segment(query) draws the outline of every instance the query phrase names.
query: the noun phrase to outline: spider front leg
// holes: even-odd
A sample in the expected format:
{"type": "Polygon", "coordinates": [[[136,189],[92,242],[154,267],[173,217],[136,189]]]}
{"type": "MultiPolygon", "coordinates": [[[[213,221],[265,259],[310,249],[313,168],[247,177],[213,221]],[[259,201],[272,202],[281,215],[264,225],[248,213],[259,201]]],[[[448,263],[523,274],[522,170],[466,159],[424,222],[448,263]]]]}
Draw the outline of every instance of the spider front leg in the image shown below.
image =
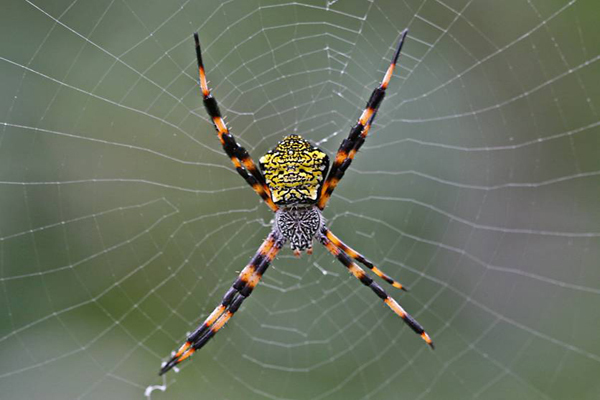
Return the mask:
{"type": "Polygon", "coordinates": [[[188,337],[186,341],[172,357],[160,370],[159,375],[162,375],[189,357],[196,351],[203,347],[229,320],[239,308],[244,300],[249,297],[253,290],[260,280],[262,276],[285,242],[276,233],[271,233],[263,243],[249,263],[241,272],[236,280],[231,287],[226,293],[221,302],[198,328],[192,333],[188,337]]]}
{"type": "Polygon", "coordinates": [[[408,292],[408,288],[396,281],[380,270],[371,262],[362,255],[347,245],[331,232],[328,228],[324,227],[322,230],[322,234],[326,236],[332,243],[342,251],[355,260],[361,263],[382,279],[394,287],[408,292]]]}
{"type": "Polygon", "coordinates": [[[344,139],[337,152],[335,160],[327,177],[321,189],[319,200],[317,204],[320,210],[324,209],[332,193],[339,182],[343,177],[346,170],[351,163],[356,153],[360,148],[364,142],[373,122],[380,105],[385,97],[385,92],[391,78],[408,32],[406,28],[402,33],[400,41],[389,66],[380,85],[373,91],[361,116],[350,132],[348,138],[344,139]]]}
{"type": "Polygon", "coordinates": [[[278,207],[271,198],[269,189],[266,184],[264,177],[254,162],[246,149],[238,144],[226,125],[219,109],[217,101],[212,95],[208,86],[204,67],[201,54],[201,49],[198,34],[194,32],[195,45],[199,75],[204,107],[211,118],[219,139],[225,152],[234,165],[237,171],[275,213],[278,209],[278,207]]]}
{"type": "Polygon", "coordinates": [[[409,314],[372,279],[365,272],[365,271],[352,261],[351,257],[338,247],[325,235],[321,234],[318,239],[328,250],[332,254],[358,279],[366,286],[368,287],[389,307],[416,333],[420,335],[423,340],[433,349],[434,345],[430,337],[425,331],[423,327],[409,314]]]}

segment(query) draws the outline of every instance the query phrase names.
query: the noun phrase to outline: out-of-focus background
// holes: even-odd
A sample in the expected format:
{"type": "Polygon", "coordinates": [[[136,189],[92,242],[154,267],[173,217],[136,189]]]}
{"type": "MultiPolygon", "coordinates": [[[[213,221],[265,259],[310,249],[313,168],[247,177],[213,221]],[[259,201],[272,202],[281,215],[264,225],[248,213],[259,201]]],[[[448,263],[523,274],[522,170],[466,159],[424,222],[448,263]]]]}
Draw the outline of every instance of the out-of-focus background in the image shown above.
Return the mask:
{"type": "Polygon", "coordinates": [[[3,2],[0,27],[0,395],[3,399],[340,399],[600,399],[600,23],[600,4],[586,0],[451,0],[149,1],[11,1],[3,2]],[[384,287],[428,329],[438,347],[434,352],[321,247],[297,260],[285,249],[250,298],[222,332],[178,371],[157,377],[160,365],[214,307],[269,231],[271,212],[233,170],[205,114],[198,89],[192,33],[199,30],[210,84],[234,135],[257,159],[286,134],[302,134],[333,156],[385,70],[403,28],[411,29],[401,59],[370,136],[324,212],[333,231],[411,289],[410,294],[384,287]]]}

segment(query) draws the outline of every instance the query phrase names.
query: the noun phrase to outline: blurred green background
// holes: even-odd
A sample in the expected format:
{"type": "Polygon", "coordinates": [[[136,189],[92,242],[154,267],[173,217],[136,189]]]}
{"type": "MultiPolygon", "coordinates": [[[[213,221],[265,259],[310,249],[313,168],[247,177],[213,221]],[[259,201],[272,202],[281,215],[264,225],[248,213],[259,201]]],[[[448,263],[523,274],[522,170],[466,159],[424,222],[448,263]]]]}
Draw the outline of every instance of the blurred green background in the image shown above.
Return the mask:
{"type": "Polygon", "coordinates": [[[600,67],[600,3],[592,1],[393,0],[209,1],[4,1],[0,20],[0,397],[6,399],[353,399],[600,399],[600,67]],[[401,60],[371,134],[324,213],[333,231],[411,289],[409,294],[385,288],[427,328],[438,348],[432,351],[321,247],[297,260],[285,249],[232,322],[177,372],[158,378],[159,366],[211,310],[268,233],[271,213],[232,169],[205,114],[198,91],[192,32],[200,32],[209,81],[234,134],[256,159],[286,134],[298,132],[333,155],[386,69],[399,34],[406,26],[411,30],[401,60]]]}

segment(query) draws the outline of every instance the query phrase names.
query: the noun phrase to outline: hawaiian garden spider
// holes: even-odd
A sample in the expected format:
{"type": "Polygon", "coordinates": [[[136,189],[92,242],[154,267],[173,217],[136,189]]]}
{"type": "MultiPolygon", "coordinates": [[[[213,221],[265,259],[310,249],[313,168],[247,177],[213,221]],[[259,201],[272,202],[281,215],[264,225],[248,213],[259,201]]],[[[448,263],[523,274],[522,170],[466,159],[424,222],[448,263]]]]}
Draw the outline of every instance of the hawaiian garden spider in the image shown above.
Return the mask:
{"type": "Polygon", "coordinates": [[[332,254],[362,283],[367,286],[433,348],[433,343],[420,324],[410,315],[357,265],[354,261],[362,263],[378,276],[396,288],[407,289],[385,274],[360,254],[342,242],[326,226],[322,213],[332,193],[365,140],[383,98],[395,67],[408,31],[404,30],[390,65],[380,85],[373,91],[361,116],[341,145],[328,175],[329,159],[325,153],[298,135],[287,136],[259,160],[262,173],[257,167],[247,151],[237,143],[226,126],[217,104],[208,87],[202,59],[198,33],[194,35],[200,82],[205,109],[212,120],[225,153],[229,156],[237,171],[265,202],[275,214],[275,219],[270,233],[222,299],[221,303],[194,332],[190,334],[185,342],[160,371],[162,375],[203,347],[226,323],[239,308],[243,301],[250,295],[271,262],[287,242],[298,257],[303,250],[311,254],[313,239],[317,239],[332,254]]]}

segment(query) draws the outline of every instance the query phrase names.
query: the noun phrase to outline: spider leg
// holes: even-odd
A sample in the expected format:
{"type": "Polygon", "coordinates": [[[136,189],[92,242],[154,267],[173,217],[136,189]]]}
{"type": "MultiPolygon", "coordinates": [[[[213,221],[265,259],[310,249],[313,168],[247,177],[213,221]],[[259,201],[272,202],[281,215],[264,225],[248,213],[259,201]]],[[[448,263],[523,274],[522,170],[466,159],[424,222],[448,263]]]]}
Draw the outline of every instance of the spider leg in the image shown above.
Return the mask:
{"type": "Polygon", "coordinates": [[[402,34],[398,45],[393,57],[390,65],[387,70],[381,83],[372,93],[363,112],[358,121],[351,130],[348,137],[342,141],[333,164],[325,182],[322,186],[319,199],[317,205],[321,210],[324,209],[332,193],[352,161],[356,153],[360,148],[364,142],[380,105],[384,98],[386,89],[390,81],[406,37],[409,30],[405,29],[402,34]]]}
{"type": "Polygon", "coordinates": [[[365,271],[352,261],[351,257],[349,256],[324,235],[320,235],[319,240],[328,250],[332,254],[358,279],[366,286],[368,287],[380,298],[399,316],[403,319],[406,324],[415,332],[420,335],[423,340],[432,348],[434,348],[433,342],[422,326],[409,314],[375,282],[365,272],[365,271]]]}
{"type": "Polygon", "coordinates": [[[208,86],[201,54],[201,49],[198,34],[194,33],[195,44],[201,89],[203,97],[203,104],[208,114],[211,118],[219,139],[225,152],[234,165],[237,171],[256,192],[265,201],[272,211],[277,211],[278,207],[271,199],[269,188],[266,184],[264,177],[254,162],[246,149],[238,144],[226,125],[219,109],[217,101],[212,95],[208,86]]]}
{"type": "Polygon", "coordinates": [[[371,262],[362,255],[347,245],[331,232],[328,228],[324,227],[322,230],[322,232],[330,242],[344,252],[353,259],[361,263],[382,279],[396,288],[406,291],[409,290],[405,286],[394,280],[382,271],[380,270],[371,262]]]}
{"type": "Polygon", "coordinates": [[[274,258],[282,247],[284,243],[276,234],[271,233],[259,248],[255,255],[248,264],[242,271],[231,287],[226,293],[221,302],[198,328],[192,333],[188,337],[185,343],[181,346],[177,352],[161,369],[158,375],[162,375],[203,347],[226,323],[239,308],[242,303],[251,293],[274,258]]]}

